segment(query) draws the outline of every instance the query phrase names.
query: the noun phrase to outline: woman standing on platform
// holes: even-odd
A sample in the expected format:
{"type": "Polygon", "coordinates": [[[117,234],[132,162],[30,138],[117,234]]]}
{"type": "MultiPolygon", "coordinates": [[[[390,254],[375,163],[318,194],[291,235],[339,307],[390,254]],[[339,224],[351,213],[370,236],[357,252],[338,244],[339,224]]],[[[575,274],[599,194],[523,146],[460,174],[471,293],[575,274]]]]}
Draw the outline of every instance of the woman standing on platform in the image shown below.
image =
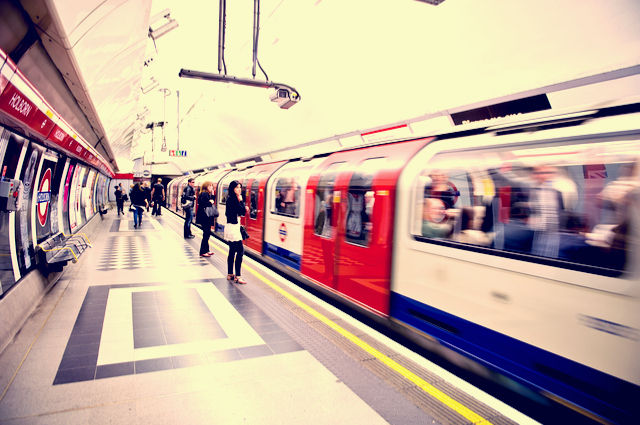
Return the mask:
{"type": "Polygon", "coordinates": [[[228,268],[228,274],[227,279],[232,280],[240,284],[246,284],[246,282],[241,276],[241,267],[244,250],[243,245],[243,239],[240,229],[239,216],[245,216],[247,210],[242,195],[242,186],[238,181],[234,180],[229,184],[229,195],[227,200],[225,213],[227,222],[224,229],[224,237],[229,243],[229,250],[227,262],[228,268]],[[235,261],[235,274],[233,274],[233,269],[235,261]]]}
{"type": "Polygon", "coordinates": [[[202,184],[201,192],[198,197],[198,204],[196,216],[196,222],[202,226],[203,234],[200,250],[200,257],[211,257],[214,253],[209,250],[209,238],[211,234],[211,227],[215,225],[215,219],[218,215],[213,193],[213,182],[207,181],[202,184]]]}

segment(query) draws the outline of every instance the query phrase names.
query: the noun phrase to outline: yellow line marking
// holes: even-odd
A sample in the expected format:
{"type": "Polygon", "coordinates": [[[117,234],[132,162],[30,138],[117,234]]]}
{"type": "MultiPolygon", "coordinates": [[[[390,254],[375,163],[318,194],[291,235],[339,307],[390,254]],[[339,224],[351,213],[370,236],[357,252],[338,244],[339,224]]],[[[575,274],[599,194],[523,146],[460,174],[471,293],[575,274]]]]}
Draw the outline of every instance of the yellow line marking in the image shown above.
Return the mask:
{"type": "MultiPolygon", "coordinates": [[[[244,268],[268,286],[334,330],[393,370],[448,407],[471,422],[475,425],[492,425],[492,423],[438,389],[403,366],[399,364],[350,332],[335,323],[330,319],[314,309],[296,297],[269,280],[254,268],[246,264],[242,264],[244,268]]],[[[218,243],[214,243],[214,247],[221,253],[225,253],[228,251],[221,248],[218,243]]]]}
{"type": "Polygon", "coordinates": [[[393,370],[401,375],[416,385],[428,394],[473,423],[491,425],[489,421],[474,412],[401,365],[396,362],[350,332],[338,325],[330,319],[303,302],[296,297],[269,280],[251,266],[243,265],[243,267],[260,280],[304,310],[334,330],[393,370]]]}

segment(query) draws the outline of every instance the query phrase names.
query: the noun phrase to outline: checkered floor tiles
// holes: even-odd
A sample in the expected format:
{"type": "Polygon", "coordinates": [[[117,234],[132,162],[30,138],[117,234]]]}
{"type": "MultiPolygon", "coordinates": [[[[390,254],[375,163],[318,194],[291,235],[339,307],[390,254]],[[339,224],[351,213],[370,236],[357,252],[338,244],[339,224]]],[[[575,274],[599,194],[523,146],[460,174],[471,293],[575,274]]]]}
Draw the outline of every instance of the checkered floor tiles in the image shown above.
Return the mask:
{"type": "Polygon", "coordinates": [[[113,248],[104,252],[98,266],[97,271],[106,271],[122,269],[128,270],[141,268],[154,267],[170,264],[174,266],[203,266],[210,263],[200,257],[195,249],[181,241],[174,238],[164,238],[160,235],[152,233],[113,236],[107,245],[113,248]]]}

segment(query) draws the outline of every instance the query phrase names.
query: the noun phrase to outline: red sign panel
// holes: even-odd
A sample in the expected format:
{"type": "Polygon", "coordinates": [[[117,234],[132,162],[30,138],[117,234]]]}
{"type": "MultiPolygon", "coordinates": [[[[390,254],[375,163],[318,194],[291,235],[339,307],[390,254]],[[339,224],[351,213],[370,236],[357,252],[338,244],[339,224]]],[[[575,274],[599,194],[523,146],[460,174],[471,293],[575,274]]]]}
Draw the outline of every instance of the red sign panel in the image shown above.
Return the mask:
{"type": "Polygon", "coordinates": [[[30,127],[35,131],[45,137],[49,135],[55,124],[50,118],[38,109],[36,109],[32,118],[29,123],[30,127]]]}
{"type": "Polygon", "coordinates": [[[34,104],[30,101],[14,86],[10,83],[8,83],[7,87],[0,97],[0,110],[2,110],[13,117],[24,123],[29,124],[31,118],[37,109],[34,104]]]}
{"type": "Polygon", "coordinates": [[[58,145],[62,147],[66,147],[66,143],[65,143],[68,136],[66,132],[56,125],[55,124],[53,129],[50,133],[48,137],[48,140],[52,141],[58,145]]]}

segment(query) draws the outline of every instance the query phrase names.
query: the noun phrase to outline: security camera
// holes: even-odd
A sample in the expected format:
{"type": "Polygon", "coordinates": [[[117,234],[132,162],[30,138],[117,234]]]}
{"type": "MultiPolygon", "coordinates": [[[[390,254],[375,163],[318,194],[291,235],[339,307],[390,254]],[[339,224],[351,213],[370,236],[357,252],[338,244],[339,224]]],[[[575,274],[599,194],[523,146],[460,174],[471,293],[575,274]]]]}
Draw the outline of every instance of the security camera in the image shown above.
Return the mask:
{"type": "Polygon", "coordinates": [[[275,87],[274,92],[270,96],[270,100],[278,104],[281,109],[287,109],[299,102],[300,98],[297,92],[284,87],[275,87]]]}

